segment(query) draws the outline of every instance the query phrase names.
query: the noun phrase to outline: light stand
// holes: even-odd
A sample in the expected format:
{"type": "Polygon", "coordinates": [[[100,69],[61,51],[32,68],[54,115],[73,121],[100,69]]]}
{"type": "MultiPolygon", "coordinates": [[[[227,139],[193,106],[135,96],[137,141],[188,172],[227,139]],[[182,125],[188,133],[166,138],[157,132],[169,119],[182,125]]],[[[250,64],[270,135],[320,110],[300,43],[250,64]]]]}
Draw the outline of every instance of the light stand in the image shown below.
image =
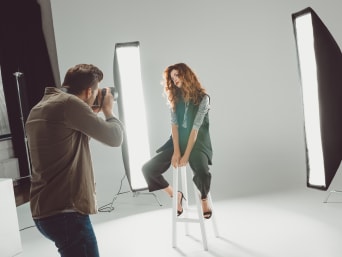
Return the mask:
{"type": "MultiPolygon", "coordinates": [[[[324,203],[329,203],[328,200],[331,195],[332,194],[337,193],[338,194],[342,194],[342,191],[340,190],[331,190],[325,200],[324,203]]],[[[342,203],[342,202],[336,202],[338,203],[342,203]]]]}
{"type": "Polygon", "coordinates": [[[342,201],[331,201],[333,200],[328,201],[331,196],[334,195],[342,195],[342,190],[336,189],[332,189],[332,191],[331,189],[323,202],[324,203],[342,203],[342,201]]]}
{"type": "Polygon", "coordinates": [[[19,178],[21,179],[31,177],[31,165],[29,152],[27,138],[25,128],[25,123],[22,105],[21,95],[19,78],[24,74],[19,71],[12,74],[16,77],[16,85],[17,89],[19,106],[20,112],[20,118],[23,132],[24,136],[24,140],[27,160],[28,164],[28,167],[29,175],[22,177],[19,178]]]}
{"type": "Polygon", "coordinates": [[[120,195],[132,192],[133,193],[133,197],[137,197],[142,194],[145,195],[153,195],[159,206],[163,206],[162,205],[155,193],[151,192],[147,193],[143,193],[140,191],[136,191],[128,190],[130,191],[121,192],[122,184],[123,181],[126,177],[126,173],[121,180],[120,187],[118,191],[114,196],[111,202],[110,203],[103,206],[98,209],[99,212],[111,212],[115,209],[113,206],[114,203],[118,197],[120,195]]]}

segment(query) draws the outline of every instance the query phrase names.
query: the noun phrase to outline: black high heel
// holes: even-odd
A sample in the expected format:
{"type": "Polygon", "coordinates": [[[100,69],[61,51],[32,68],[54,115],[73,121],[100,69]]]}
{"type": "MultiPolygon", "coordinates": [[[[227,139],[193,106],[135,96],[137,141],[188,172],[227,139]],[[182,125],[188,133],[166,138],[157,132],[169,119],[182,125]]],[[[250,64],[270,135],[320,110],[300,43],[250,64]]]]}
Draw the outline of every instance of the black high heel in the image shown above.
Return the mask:
{"type": "MultiPolygon", "coordinates": [[[[212,215],[212,209],[208,209],[210,210],[206,212],[203,212],[203,217],[206,219],[210,219],[212,215]]],[[[203,199],[200,199],[203,201],[207,201],[209,199],[207,198],[203,199]]]]}
{"type": "MultiPolygon", "coordinates": [[[[186,200],[186,199],[181,191],[177,191],[181,194],[180,204],[182,207],[182,203],[183,199],[186,200]]],[[[183,207],[181,211],[177,210],[177,216],[180,216],[183,212],[183,207]]],[[[177,195],[178,197],[178,192],[177,195]]]]}

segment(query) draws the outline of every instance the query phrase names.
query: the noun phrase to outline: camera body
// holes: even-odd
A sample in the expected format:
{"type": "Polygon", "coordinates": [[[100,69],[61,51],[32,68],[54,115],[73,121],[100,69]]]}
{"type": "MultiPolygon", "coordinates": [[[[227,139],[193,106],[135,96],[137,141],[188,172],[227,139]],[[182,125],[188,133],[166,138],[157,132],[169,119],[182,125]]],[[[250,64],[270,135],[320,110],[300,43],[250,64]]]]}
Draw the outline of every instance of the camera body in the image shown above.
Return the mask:
{"type": "Polygon", "coordinates": [[[118,98],[118,92],[115,87],[106,87],[104,88],[99,88],[98,91],[98,95],[97,95],[93,104],[92,108],[102,108],[103,101],[107,91],[107,88],[109,89],[114,98],[114,100],[115,102],[118,98]]]}

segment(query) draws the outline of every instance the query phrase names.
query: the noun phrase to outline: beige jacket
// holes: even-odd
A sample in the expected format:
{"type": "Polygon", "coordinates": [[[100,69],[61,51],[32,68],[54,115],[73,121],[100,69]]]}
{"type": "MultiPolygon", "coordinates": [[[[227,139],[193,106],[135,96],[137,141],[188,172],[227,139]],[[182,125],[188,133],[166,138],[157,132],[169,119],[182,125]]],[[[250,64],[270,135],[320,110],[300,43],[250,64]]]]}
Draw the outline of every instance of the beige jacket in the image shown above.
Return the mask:
{"type": "Polygon", "coordinates": [[[30,112],[26,124],[26,131],[32,166],[32,172],[30,198],[30,205],[33,218],[41,218],[72,210],[84,214],[93,214],[97,212],[97,207],[95,193],[95,184],[88,139],[92,138],[112,147],[117,147],[121,145],[123,138],[123,124],[116,118],[112,118],[107,121],[96,115],[88,105],[76,96],[64,92],[56,88],[47,87],[43,98],[30,112]]]}

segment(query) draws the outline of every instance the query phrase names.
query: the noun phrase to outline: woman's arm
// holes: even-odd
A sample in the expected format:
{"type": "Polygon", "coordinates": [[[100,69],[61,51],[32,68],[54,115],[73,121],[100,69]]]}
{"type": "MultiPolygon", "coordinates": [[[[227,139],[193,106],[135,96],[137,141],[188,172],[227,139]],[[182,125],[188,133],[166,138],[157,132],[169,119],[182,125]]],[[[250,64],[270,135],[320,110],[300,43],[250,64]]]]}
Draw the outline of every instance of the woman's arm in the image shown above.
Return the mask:
{"type": "Polygon", "coordinates": [[[188,163],[189,157],[190,155],[197,138],[198,130],[196,129],[192,129],[192,130],[189,137],[186,149],[183,156],[181,158],[179,162],[179,166],[184,166],[188,163]]]}
{"type": "Polygon", "coordinates": [[[179,143],[178,125],[176,124],[172,124],[171,130],[172,134],[173,145],[174,147],[174,151],[171,162],[172,166],[177,167],[179,166],[179,162],[181,157],[179,143]]]}
{"type": "Polygon", "coordinates": [[[194,120],[193,126],[188,140],[187,147],[180,161],[180,166],[185,166],[188,162],[190,155],[197,138],[198,131],[202,124],[205,116],[208,112],[210,108],[210,104],[209,97],[208,95],[205,95],[202,100],[199,106],[199,108],[194,120]]]}

